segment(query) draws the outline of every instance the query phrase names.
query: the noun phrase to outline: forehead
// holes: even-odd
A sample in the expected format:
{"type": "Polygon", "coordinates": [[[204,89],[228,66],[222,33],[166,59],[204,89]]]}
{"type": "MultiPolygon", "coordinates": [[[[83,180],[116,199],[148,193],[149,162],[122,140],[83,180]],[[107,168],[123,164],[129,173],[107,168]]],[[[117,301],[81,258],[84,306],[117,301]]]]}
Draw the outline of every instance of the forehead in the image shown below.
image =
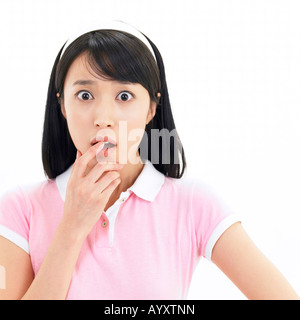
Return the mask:
{"type": "Polygon", "coordinates": [[[86,86],[84,85],[97,86],[101,86],[105,83],[109,85],[121,85],[129,87],[134,90],[139,95],[143,95],[147,94],[148,97],[148,92],[142,85],[138,83],[134,83],[127,81],[120,81],[112,79],[105,75],[102,76],[96,73],[91,67],[88,60],[88,55],[85,53],[83,53],[74,60],[69,68],[66,76],[64,85],[64,89],[69,88],[69,89],[74,88],[79,85],[86,86]]]}
{"type": "Polygon", "coordinates": [[[73,82],[79,79],[90,79],[94,80],[103,78],[102,79],[106,79],[95,73],[88,62],[87,53],[83,53],[77,57],[72,63],[68,70],[65,80],[65,84],[70,84],[70,82],[74,83],[73,82]]]}

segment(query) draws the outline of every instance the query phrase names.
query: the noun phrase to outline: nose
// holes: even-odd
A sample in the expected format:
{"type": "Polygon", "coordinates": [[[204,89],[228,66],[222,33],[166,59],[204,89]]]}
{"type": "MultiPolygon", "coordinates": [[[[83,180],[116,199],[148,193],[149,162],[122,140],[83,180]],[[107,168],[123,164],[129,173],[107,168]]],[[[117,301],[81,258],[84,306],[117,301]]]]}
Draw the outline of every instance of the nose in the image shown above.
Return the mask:
{"type": "Polygon", "coordinates": [[[98,103],[97,107],[96,108],[94,120],[94,125],[101,128],[110,127],[114,126],[114,118],[113,116],[114,112],[114,108],[112,102],[110,102],[109,99],[106,99],[106,102],[103,98],[102,101],[98,103]]]}

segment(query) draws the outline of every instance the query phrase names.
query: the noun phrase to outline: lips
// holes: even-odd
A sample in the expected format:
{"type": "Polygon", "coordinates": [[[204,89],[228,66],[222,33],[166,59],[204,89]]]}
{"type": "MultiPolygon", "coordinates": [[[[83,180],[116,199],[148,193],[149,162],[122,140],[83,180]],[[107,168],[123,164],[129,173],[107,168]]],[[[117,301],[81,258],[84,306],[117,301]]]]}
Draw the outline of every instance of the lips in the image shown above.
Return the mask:
{"type": "Polygon", "coordinates": [[[91,144],[92,146],[98,143],[99,142],[105,142],[97,152],[97,160],[100,161],[103,157],[106,158],[112,153],[113,155],[116,148],[116,141],[108,136],[98,136],[94,138],[93,138],[91,142],[91,144]]]}
{"type": "Polygon", "coordinates": [[[116,142],[116,141],[111,138],[107,136],[98,136],[94,138],[93,138],[91,142],[91,145],[93,145],[97,143],[102,141],[105,142],[105,148],[110,148],[115,147],[117,143],[116,142]]]}

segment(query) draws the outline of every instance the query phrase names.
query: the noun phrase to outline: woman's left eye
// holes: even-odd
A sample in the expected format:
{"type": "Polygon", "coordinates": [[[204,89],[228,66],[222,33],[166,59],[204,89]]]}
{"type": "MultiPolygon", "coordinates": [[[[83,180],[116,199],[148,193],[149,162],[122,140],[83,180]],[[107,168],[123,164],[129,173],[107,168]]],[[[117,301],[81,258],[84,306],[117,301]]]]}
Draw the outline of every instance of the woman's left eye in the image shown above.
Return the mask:
{"type": "Polygon", "coordinates": [[[117,98],[124,102],[131,100],[133,97],[134,96],[130,93],[126,91],[124,91],[120,93],[117,98]]]}

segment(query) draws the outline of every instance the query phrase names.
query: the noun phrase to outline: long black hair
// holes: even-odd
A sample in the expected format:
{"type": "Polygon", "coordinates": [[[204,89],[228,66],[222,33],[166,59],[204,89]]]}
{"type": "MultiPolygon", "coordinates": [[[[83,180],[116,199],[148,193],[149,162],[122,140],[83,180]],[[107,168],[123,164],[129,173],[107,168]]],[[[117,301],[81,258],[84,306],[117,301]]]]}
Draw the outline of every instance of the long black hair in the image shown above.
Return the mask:
{"type": "Polygon", "coordinates": [[[146,127],[144,136],[140,144],[139,150],[141,158],[150,160],[158,171],[169,177],[176,178],[181,178],[184,173],[186,162],[183,148],[176,129],[171,109],[163,61],[160,52],[150,39],[144,35],[151,45],[155,54],[156,61],[147,46],[139,39],[127,32],[115,30],[102,29],[89,32],[79,37],[68,46],[60,58],[64,45],[57,56],[50,77],[45,113],[42,143],[42,158],[45,176],[50,179],[54,179],[74,163],[77,151],[69,132],[66,120],[62,114],[60,104],[64,96],[63,89],[66,76],[69,68],[74,60],[82,53],[87,53],[88,61],[92,69],[99,75],[108,79],[122,81],[127,81],[140,84],[148,91],[151,100],[157,103],[156,114],[146,127]],[[152,144],[154,140],[154,133],[161,138],[158,150],[160,155],[154,155],[152,144]],[[164,143],[168,143],[168,150],[163,149],[164,143]],[[168,161],[164,159],[164,154],[169,154],[168,161]],[[156,96],[159,91],[162,97],[156,96]],[[170,132],[173,139],[170,140],[170,132]],[[56,97],[59,92],[59,98],[56,97]]]}

